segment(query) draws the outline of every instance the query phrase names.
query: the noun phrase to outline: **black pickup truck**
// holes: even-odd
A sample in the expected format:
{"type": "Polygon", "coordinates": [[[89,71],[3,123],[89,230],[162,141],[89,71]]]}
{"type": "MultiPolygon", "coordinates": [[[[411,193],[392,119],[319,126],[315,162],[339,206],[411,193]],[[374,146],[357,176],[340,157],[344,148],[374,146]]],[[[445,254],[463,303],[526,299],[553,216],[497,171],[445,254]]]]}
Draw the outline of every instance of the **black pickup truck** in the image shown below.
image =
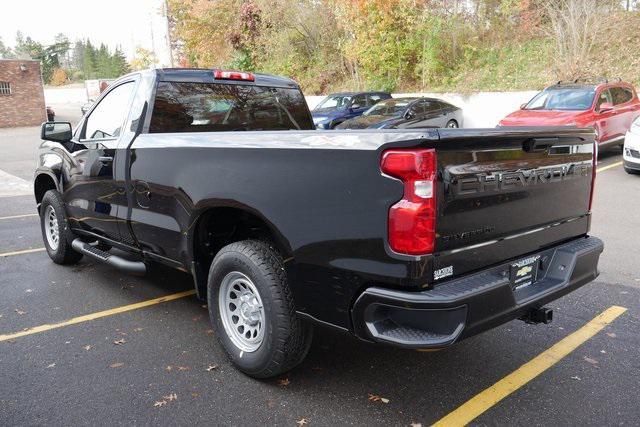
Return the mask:
{"type": "Polygon", "coordinates": [[[69,123],[43,123],[34,187],[46,250],[55,263],[72,264],[85,255],[132,273],[143,274],[154,261],[191,273],[198,297],[207,301],[215,333],[234,364],[252,377],[271,377],[292,368],[303,359],[310,346],[313,324],[333,327],[369,341],[420,349],[438,349],[518,317],[531,323],[549,323],[553,313],[543,305],[594,280],[603,242],[588,235],[595,173],[594,135],[591,131],[567,128],[451,129],[316,131],[299,86],[287,78],[218,70],[166,69],[133,73],[111,83],[73,132],[69,123]]]}

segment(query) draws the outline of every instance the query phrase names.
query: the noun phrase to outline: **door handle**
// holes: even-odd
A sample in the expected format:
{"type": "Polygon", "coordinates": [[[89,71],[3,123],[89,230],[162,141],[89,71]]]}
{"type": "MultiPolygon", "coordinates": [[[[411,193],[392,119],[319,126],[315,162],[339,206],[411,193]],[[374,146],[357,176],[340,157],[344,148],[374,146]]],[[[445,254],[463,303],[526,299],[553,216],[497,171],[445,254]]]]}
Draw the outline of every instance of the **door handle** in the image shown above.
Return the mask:
{"type": "Polygon", "coordinates": [[[102,163],[112,163],[113,161],[113,157],[105,156],[100,156],[99,158],[98,156],[98,161],[102,163]]]}

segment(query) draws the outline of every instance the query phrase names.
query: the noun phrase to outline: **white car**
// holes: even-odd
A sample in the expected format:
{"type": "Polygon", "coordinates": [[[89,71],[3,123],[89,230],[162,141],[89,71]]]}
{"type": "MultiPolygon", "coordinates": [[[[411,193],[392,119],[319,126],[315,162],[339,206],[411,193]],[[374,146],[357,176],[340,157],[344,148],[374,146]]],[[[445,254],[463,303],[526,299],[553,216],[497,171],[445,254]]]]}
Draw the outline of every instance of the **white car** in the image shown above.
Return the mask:
{"type": "Polygon", "coordinates": [[[640,116],[634,120],[629,131],[626,133],[623,151],[624,168],[627,173],[634,174],[640,174],[640,116]]]}

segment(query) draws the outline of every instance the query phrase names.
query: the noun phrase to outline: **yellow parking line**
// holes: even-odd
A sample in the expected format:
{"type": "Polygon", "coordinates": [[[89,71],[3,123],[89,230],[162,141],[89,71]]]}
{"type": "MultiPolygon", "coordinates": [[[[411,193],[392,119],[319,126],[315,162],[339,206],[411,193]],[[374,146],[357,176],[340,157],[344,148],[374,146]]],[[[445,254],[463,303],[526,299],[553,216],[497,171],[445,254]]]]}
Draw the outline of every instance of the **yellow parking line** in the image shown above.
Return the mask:
{"type": "Polygon", "coordinates": [[[542,373],[551,367],[599,332],[627,310],[625,307],[613,306],[597,316],[578,330],[560,341],[490,387],[478,394],[434,424],[434,426],[464,426],[542,373]]]}
{"type": "Polygon", "coordinates": [[[190,296],[196,294],[195,290],[190,290],[161,297],[111,309],[77,317],[59,323],[47,324],[31,328],[15,333],[0,335],[0,342],[6,341],[59,328],[101,318],[158,304],[190,296]]]}
{"type": "Polygon", "coordinates": [[[597,169],[597,173],[603,172],[603,171],[617,167],[622,165],[624,163],[621,161],[619,162],[617,162],[597,169]]]}
{"type": "Polygon", "coordinates": [[[34,214],[26,214],[16,215],[10,216],[0,217],[0,220],[5,220],[23,218],[36,216],[40,216],[36,213],[32,213],[34,214]]]}
{"type": "Polygon", "coordinates": [[[7,257],[17,255],[25,254],[37,252],[45,251],[45,247],[40,247],[42,248],[37,248],[22,250],[10,252],[0,253],[0,258],[5,257],[7,257]]]}

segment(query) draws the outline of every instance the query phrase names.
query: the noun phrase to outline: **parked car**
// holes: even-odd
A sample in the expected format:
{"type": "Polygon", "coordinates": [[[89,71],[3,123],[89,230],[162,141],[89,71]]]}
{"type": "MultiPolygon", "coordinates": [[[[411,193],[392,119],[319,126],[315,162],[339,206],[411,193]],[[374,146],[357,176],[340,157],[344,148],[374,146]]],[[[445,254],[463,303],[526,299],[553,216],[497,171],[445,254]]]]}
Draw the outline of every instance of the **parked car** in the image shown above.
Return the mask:
{"type": "Polygon", "coordinates": [[[640,116],[632,124],[629,131],[626,133],[623,150],[623,162],[625,171],[630,174],[640,174],[640,116]]]}
{"type": "Polygon", "coordinates": [[[562,126],[591,127],[595,129],[599,146],[603,148],[623,144],[625,135],[631,124],[640,114],[640,103],[635,88],[630,84],[621,81],[611,82],[605,80],[600,83],[587,83],[573,82],[568,84],[560,82],[543,90],[535,96],[527,103],[522,105],[520,110],[512,113],[499,122],[499,126],[562,126]]]}
{"type": "Polygon", "coordinates": [[[394,98],[381,101],[366,111],[359,117],[343,122],[337,129],[390,128],[457,128],[462,126],[463,122],[462,110],[450,104],[438,99],[432,98],[404,97],[406,98],[394,98]]]}
{"type": "Polygon", "coordinates": [[[199,69],[161,69],[130,73],[112,84],[72,132],[69,122],[44,123],[34,186],[44,245],[49,256],[57,264],[74,264],[84,256],[122,270],[142,274],[154,261],[191,273],[198,298],[206,301],[216,337],[234,365],[249,375],[262,378],[276,376],[300,363],[311,345],[313,324],[331,327],[368,341],[408,348],[439,349],[519,317],[531,323],[550,323],[553,313],[543,305],[596,279],[603,241],[589,235],[595,156],[594,133],[580,129],[441,129],[342,131],[316,131],[300,87],[289,79],[267,75],[199,69]],[[535,150],[550,140],[557,140],[562,150],[535,150]]]}
{"type": "Polygon", "coordinates": [[[313,109],[312,114],[314,123],[318,129],[333,129],[339,124],[351,118],[359,116],[370,107],[381,100],[391,98],[391,94],[384,92],[343,92],[329,95],[325,98],[313,109]]]}
{"type": "Polygon", "coordinates": [[[55,120],[55,112],[52,107],[48,106],[46,106],[46,109],[47,121],[52,122],[55,120]]]}

